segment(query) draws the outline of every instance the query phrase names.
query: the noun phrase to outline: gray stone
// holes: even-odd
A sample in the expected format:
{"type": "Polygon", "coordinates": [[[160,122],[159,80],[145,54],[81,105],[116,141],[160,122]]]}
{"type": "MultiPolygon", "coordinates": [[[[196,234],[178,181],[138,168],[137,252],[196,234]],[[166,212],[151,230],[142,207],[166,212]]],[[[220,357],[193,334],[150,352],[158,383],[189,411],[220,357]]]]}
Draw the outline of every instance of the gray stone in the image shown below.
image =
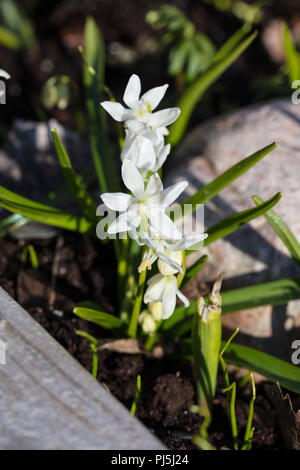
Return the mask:
{"type": "MultiPolygon", "coordinates": [[[[254,206],[250,196],[255,194],[266,200],[276,193],[282,190],[282,198],[275,209],[282,217],[300,242],[300,187],[299,183],[300,169],[300,106],[294,105],[287,98],[249,107],[229,114],[203,124],[190,133],[174,156],[173,168],[168,176],[168,183],[186,179],[189,185],[184,196],[194,194],[198,189],[212,180],[234,164],[274,141],[279,142],[279,147],[205,205],[205,225],[209,227],[231,214],[254,206]]],[[[281,241],[267,222],[265,218],[261,216],[224,239],[215,242],[201,252],[209,254],[209,260],[205,268],[201,271],[200,278],[205,281],[214,281],[221,270],[225,272],[224,289],[230,289],[298,275],[300,270],[281,241]]],[[[267,307],[253,312],[256,316],[253,322],[245,324],[244,333],[268,338],[275,331],[283,329],[286,322],[285,315],[273,315],[271,308],[267,307]],[[263,323],[259,328],[257,314],[263,323]]],[[[300,327],[300,307],[298,301],[291,310],[293,325],[300,327]]],[[[192,254],[188,259],[189,264],[195,261],[196,254],[192,254]]],[[[291,329],[291,319],[287,325],[291,329]]]]}
{"type": "Polygon", "coordinates": [[[94,449],[99,450],[160,450],[165,449],[164,445],[157,439],[110,394],[76,361],[0,287],[0,450],[34,449],[39,450],[69,449],[86,450],[94,449]]]}
{"type": "MultiPolygon", "coordinates": [[[[3,147],[0,151],[0,185],[21,195],[39,202],[52,191],[64,187],[65,183],[55,150],[50,129],[55,128],[68,152],[75,170],[80,173],[86,170],[91,162],[91,157],[88,144],[80,139],[76,133],[66,129],[53,118],[47,123],[42,123],[17,119],[13,123],[3,147]]],[[[31,223],[13,232],[17,238],[40,238],[51,237],[58,233],[58,229],[35,223],[31,223]]],[[[67,202],[60,203],[60,208],[78,210],[77,204],[70,202],[70,197],[67,202]]],[[[0,208],[1,219],[9,213],[0,208]]]]}

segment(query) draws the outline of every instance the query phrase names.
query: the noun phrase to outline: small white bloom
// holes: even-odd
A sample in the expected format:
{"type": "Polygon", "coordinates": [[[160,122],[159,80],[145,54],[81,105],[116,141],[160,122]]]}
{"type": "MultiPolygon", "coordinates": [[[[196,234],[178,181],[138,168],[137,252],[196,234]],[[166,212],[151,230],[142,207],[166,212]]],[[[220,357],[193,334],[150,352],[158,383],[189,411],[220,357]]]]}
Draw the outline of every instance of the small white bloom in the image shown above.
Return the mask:
{"type": "Polygon", "coordinates": [[[160,302],[156,302],[150,303],[148,305],[148,310],[152,316],[154,320],[158,322],[159,321],[162,319],[162,302],[158,301],[160,302]]]}
{"type": "Polygon", "coordinates": [[[176,297],[178,296],[180,300],[184,303],[185,307],[189,307],[189,302],[187,298],[180,292],[177,286],[177,280],[174,275],[164,276],[161,274],[157,274],[151,277],[147,283],[148,286],[145,292],[144,297],[144,301],[146,304],[152,302],[162,301],[162,319],[166,319],[170,317],[173,313],[175,309],[176,303],[176,297]]]}
{"type": "Polygon", "coordinates": [[[175,274],[179,272],[183,273],[182,266],[182,251],[187,249],[191,246],[202,241],[207,238],[208,234],[187,234],[183,236],[181,240],[174,242],[169,242],[158,237],[153,234],[151,236],[145,232],[142,236],[142,244],[148,245],[149,249],[145,253],[141,264],[139,268],[139,272],[145,269],[151,269],[151,266],[159,257],[158,266],[159,271],[164,275],[175,274]]]}
{"type": "Polygon", "coordinates": [[[126,121],[130,119],[137,120],[150,126],[155,129],[168,126],[176,120],[180,113],[179,108],[171,108],[151,113],[158,105],[162,99],[168,87],[168,84],[151,89],[140,97],[141,91],[141,85],[140,78],[134,73],[129,80],[124,93],[123,99],[128,108],[123,107],[122,104],[116,102],[106,101],[102,102],[101,104],[106,111],[117,121],[126,121]]]}
{"type": "Polygon", "coordinates": [[[151,230],[158,233],[162,236],[176,240],[180,240],[182,236],[178,229],[165,212],[166,208],[183,192],[188,183],[184,181],[164,189],[159,175],[155,173],[151,176],[145,190],[143,178],[135,166],[130,160],[125,159],[122,166],[122,177],[125,185],[133,194],[133,196],[123,193],[105,193],[100,196],[105,204],[109,209],[123,213],[108,227],[108,234],[114,234],[119,232],[130,231],[141,226],[141,223],[149,223],[151,230]]]}
{"type": "Polygon", "coordinates": [[[0,78],[10,79],[11,78],[10,76],[5,70],[1,69],[0,70],[0,78]]]}
{"type": "Polygon", "coordinates": [[[156,328],[156,323],[154,319],[150,313],[149,314],[148,310],[143,310],[145,311],[142,311],[139,317],[139,321],[141,325],[142,329],[145,334],[151,335],[155,332],[156,328]]]}

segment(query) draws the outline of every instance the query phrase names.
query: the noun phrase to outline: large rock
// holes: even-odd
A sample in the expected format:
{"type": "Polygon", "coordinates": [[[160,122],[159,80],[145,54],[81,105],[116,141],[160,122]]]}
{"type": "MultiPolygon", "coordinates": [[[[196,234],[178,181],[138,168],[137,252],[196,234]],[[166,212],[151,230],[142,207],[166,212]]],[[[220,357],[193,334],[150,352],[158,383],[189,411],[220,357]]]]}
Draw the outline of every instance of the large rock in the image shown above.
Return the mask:
{"type": "MultiPolygon", "coordinates": [[[[254,206],[250,196],[256,194],[265,200],[281,190],[283,195],[276,208],[300,242],[300,187],[299,183],[300,169],[300,106],[294,105],[287,98],[249,107],[229,114],[201,125],[189,134],[174,156],[173,168],[168,177],[168,183],[186,179],[189,183],[185,196],[193,194],[202,186],[242,159],[274,141],[279,142],[279,146],[252,169],[242,176],[205,205],[205,224],[207,228],[229,215],[254,206]]],[[[261,216],[225,238],[214,243],[201,252],[209,254],[209,260],[205,268],[201,271],[200,278],[205,281],[213,281],[221,271],[225,272],[224,289],[235,288],[298,275],[300,270],[279,238],[268,224],[265,218],[261,216]]],[[[293,302],[288,312],[267,307],[244,313],[243,320],[238,316],[227,317],[226,325],[233,328],[238,323],[244,333],[257,336],[262,339],[296,326],[300,327],[300,302],[293,302]]],[[[195,259],[195,253],[189,257],[190,265],[195,259]]],[[[264,345],[265,341],[259,341],[260,346],[264,345]]]]}

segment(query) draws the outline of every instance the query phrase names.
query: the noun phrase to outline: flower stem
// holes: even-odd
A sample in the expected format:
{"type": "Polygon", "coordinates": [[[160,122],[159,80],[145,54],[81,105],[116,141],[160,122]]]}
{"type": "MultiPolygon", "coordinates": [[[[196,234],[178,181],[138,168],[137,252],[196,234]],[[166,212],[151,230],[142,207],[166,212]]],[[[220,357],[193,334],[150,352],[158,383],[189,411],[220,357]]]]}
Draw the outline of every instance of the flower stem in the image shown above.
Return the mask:
{"type": "Polygon", "coordinates": [[[141,308],[143,296],[145,283],[146,280],[147,270],[143,270],[140,274],[139,276],[137,289],[137,293],[132,313],[128,330],[128,334],[130,338],[136,338],[138,324],[139,316],[141,308]]]}

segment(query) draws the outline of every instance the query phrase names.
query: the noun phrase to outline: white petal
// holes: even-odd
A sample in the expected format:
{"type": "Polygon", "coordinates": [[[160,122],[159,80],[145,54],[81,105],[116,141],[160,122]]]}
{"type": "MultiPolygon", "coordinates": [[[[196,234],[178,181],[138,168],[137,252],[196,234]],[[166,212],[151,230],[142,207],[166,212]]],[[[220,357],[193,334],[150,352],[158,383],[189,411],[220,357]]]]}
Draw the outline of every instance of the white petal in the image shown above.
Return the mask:
{"type": "Polygon", "coordinates": [[[157,158],[156,165],[154,169],[154,171],[157,171],[162,167],[166,160],[168,155],[169,155],[171,148],[170,144],[167,144],[160,150],[157,158]]]}
{"type": "Polygon", "coordinates": [[[153,145],[150,140],[142,136],[134,136],[130,135],[131,136],[127,135],[121,155],[122,160],[126,159],[130,159],[136,166],[139,170],[146,171],[153,171],[156,163],[156,154],[153,145]]]}
{"type": "Polygon", "coordinates": [[[163,110],[152,113],[147,116],[147,120],[148,124],[154,128],[158,128],[167,126],[174,122],[178,117],[180,113],[180,109],[178,108],[169,108],[163,110]]]}
{"type": "Polygon", "coordinates": [[[204,240],[208,237],[208,234],[204,233],[202,234],[188,234],[183,236],[182,240],[179,241],[175,243],[169,245],[169,249],[173,251],[181,251],[187,249],[192,246],[204,240]]]}
{"type": "Polygon", "coordinates": [[[1,69],[0,70],[0,77],[3,78],[8,79],[12,78],[10,76],[5,70],[1,69]]]}
{"type": "Polygon", "coordinates": [[[119,103],[115,102],[107,101],[105,101],[100,103],[101,105],[115,120],[120,122],[125,120],[130,116],[130,112],[119,103]]]}
{"type": "Polygon", "coordinates": [[[158,195],[153,197],[151,201],[155,204],[158,204],[161,208],[165,208],[172,204],[185,189],[188,185],[188,181],[183,181],[178,183],[177,183],[165,189],[159,194],[158,195]]]}
{"type": "Polygon", "coordinates": [[[140,173],[134,164],[129,160],[125,159],[122,165],[122,178],[125,185],[135,196],[136,198],[141,199],[144,194],[144,182],[142,177],[140,173]]]}
{"type": "Polygon", "coordinates": [[[140,78],[135,74],[133,74],[130,78],[126,87],[123,98],[124,101],[129,108],[133,108],[137,106],[139,99],[141,91],[141,85],[140,78]]]}
{"type": "Polygon", "coordinates": [[[126,122],[126,126],[127,126],[129,130],[136,134],[143,135],[147,130],[147,126],[143,123],[137,120],[133,119],[128,119],[126,122]]]}
{"type": "Polygon", "coordinates": [[[146,207],[146,212],[148,217],[150,221],[151,227],[153,227],[155,232],[156,230],[160,235],[169,239],[178,240],[182,239],[182,235],[170,218],[161,210],[155,208],[150,206],[151,207],[146,207]]]}
{"type": "Polygon", "coordinates": [[[190,303],[189,301],[182,293],[178,288],[176,292],[178,297],[178,298],[183,302],[186,308],[189,307],[190,303]]]}
{"type": "Polygon", "coordinates": [[[168,281],[166,284],[165,290],[164,290],[162,298],[163,310],[162,315],[162,319],[168,319],[173,313],[175,309],[176,305],[176,298],[177,282],[175,276],[174,279],[168,281]]]}
{"type": "Polygon", "coordinates": [[[129,206],[131,201],[133,198],[129,194],[121,193],[103,193],[100,197],[104,203],[109,209],[120,212],[123,212],[127,210],[129,206]]]}
{"type": "Polygon", "coordinates": [[[145,198],[153,197],[156,194],[162,192],[163,188],[163,186],[160,178],[158,174],[159,173],[153,173],[149,179],[149,181],[147,187],[145,191],[145,198]]]}
{"type": "Polygon", "coordinates": [[[141,97],[141,102],[142,100],[145,104],[149,104],[151,108],[151,110],[154,110],[158,105],[164,96],[166,91],[168,87],[168,84],[165,84],[165,85],[153,88],[147,92],[141,97]]]}
{"type": "Polygon", "coordinates": [[[171,275],[175,274],[179,272],[183,273],[183,270],[180,264],[179,265],[176,261],[162,253],[158,252],[157,252],[159,257],[158,264],[158,268],[161,273],[165,276],[171,275]]]}
{"type": "Polygon", "coordinates": [[[154,276],[148,281],[150,281],[148,287],[145,292],[144,297],[144,301],[145,303],[154,302],[161,300],[165,287],[166,282],[166,278],[163,275],[159,274],[154,276]]]}
{"type": "Polygon", "coordinates": [[[110,234],[114,234],[116,233],[129,231],[132,227],[129,224],[128,216],[128,212],[124,212],[126,213],[122,213],[109,227],[107,231],[109,235],[110,234]]]}

